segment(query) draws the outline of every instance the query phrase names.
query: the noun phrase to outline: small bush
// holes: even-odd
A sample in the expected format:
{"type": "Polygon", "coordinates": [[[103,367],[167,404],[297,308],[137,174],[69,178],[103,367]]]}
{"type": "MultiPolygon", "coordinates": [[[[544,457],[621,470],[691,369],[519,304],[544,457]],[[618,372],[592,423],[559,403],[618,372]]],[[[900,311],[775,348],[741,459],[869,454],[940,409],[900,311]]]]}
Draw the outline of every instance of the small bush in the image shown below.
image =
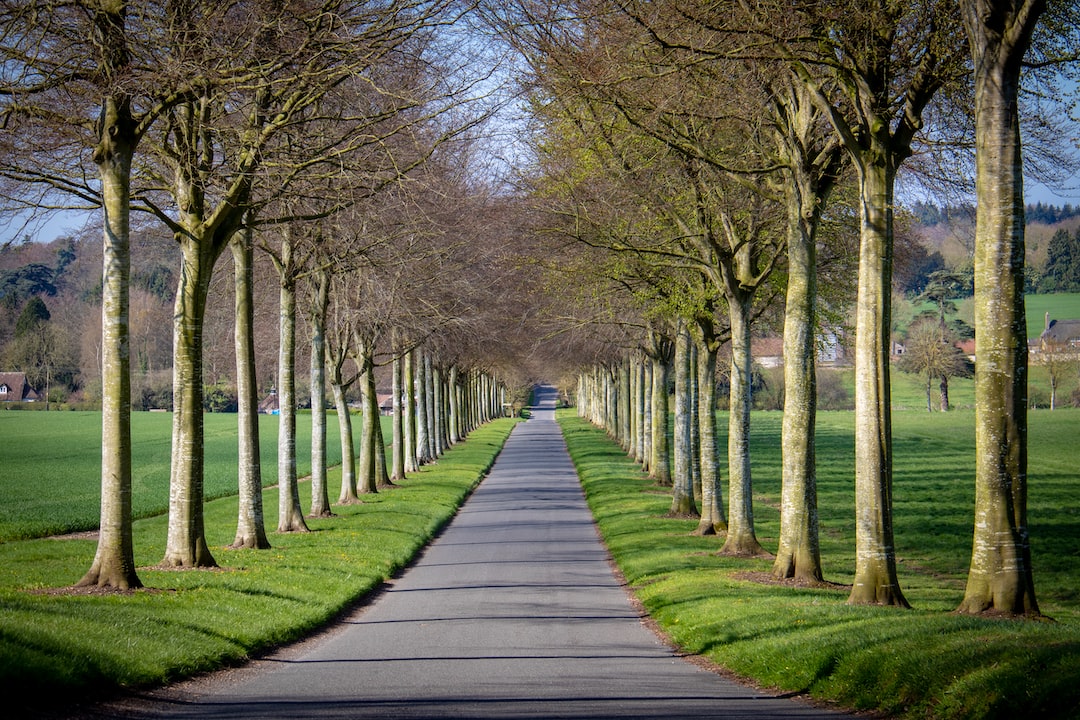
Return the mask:
{"type": "Polygon", "coordinates": [[[816,375],[818,410],[849,410],[854,408],[853,401],[843,382],[840,372],[829,369],[819,369],[816,375]]]}
{"type": "Polygon", "coordinates": [[[238,409],[238,395],[235,387],[223,384],[217,384],[215,385],[209,385],[204,388],[204,398],[203,402],[204,408],[207,412],[230,413],[235,413],[238,409]]]}

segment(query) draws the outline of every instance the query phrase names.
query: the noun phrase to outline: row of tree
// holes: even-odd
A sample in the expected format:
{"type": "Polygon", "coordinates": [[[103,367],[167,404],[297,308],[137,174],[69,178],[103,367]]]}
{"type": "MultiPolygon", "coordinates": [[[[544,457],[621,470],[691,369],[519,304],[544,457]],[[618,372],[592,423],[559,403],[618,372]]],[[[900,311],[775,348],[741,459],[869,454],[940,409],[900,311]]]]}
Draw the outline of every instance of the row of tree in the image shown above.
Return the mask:
{"type": "Polygon", "coordinates": [[[579,1],[503,3],[489,13],[526,60],[538,136],[536,172],[527,179],[552,236],[566,238],[580,250],[559,264],[593,280],[569,312],[607,323],[607,336],[593,332],[578,352],[597,366],[577,379],[583,412],[607,426],[664,483],[669,479],[665,427],[668,365],[675,366],[674,512],[689,512],[693,472],[688,448],[699,446],[704,531],[722,526],[710,424],[717,346],[731,340],[727,553],[761,553],[753,531],[748,447],[751,325],[782,294],[784,353],[783,502],[776,576],[818,579],[814,438],[816,345],[855,291],[857,567],[850,602],[908,605],[897,580],[892,530],[892,454],[890,396],[891,311],[895,182],[905,163],[931,177],[932,160],[964,164],[964,155],[926,152],[953,139],[974,139],[976,204],[975,285],[977,488],[974,549],[962,612],[1037,615],[1026,516],[1026,371],[1022,168],[1020,156],[1020,77],[1026,56],[1048,64],[1074,56],[1076,3],[927,0],[911,3],[697,3],[579,1]],[[693,434],[696,402],[701,432],[693,434]],[[856,236],[843,233],[853,219],[856,236]]]}
{"type": "Polygon", "coordinates": [[[264,547],[254,371],[253,257],[259,249],[273,264],[278,297],[279,531],[305,530],[295,483],[296,329],[300,296],[311,328],[311,380],[314,414],[313,513],[329,512],[321,438],[325,436],[324,387],[331,385],[344,433],[350,424],[344,390],[359,382],[365,405],[359,470],[352,471],[351,433],[342,436],[346,466],[341,502],[437,456],[471,428],[502,410],[506,382],[497,380],[499,358],[483,354],[484,308],[499,295],[491,279],[507,266],[492,238],[464,231],[461,218],[497,212],[466,171],[478,126],[490,112],[492,62],[459,31],[464,9],[453,2],[299,0],[295,2],[168,0],[140,2],[11,2],[0,3],[2,189],[8,211],[100,208],[103,220],[100,357],[102,409],[102,509],[98,552],[81,585],[138,587],[131,543],[131,292],[133,274],[130,250],[134,211],[169,229],[178,253],[172,327],[173,423],[168,536],[163,566],[202,567],[215,565],[203,529],[204,332],[215,268],[224,253],[232,256],[240,458],[240,514],[235,546],[264,547]],[[394,368],[396,406],[392,470],[386,474],[375,397],[375,367],[388,362],[394,368]]]}

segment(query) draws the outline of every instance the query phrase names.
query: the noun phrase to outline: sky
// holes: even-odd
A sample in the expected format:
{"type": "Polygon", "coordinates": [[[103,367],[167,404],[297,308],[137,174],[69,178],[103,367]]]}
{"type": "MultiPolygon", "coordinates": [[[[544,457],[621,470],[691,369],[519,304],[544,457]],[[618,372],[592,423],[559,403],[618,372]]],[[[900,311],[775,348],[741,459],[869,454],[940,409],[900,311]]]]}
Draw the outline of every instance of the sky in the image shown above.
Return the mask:
{"type": "MultiPolygon", "coordinates": [[[[37,222],[26,225],[21,221],[0,220],[0,243],[18,240],[29,233],[37,241],[48,242],[62,236],[78,234],[85,226],[93,227],[98,224],[96,213],[57,213],[53,218],[43,222],[37,222]]],[[[1076,176],[1062,189],[1052,189],[1033,181],[1027,181],[1025,185],[1025,203],[1034,205],[1039,202],[1047,205],[1062,206],[1068,203],[1074,207],[1080,206],[1080,176],[1076,176]]]]}

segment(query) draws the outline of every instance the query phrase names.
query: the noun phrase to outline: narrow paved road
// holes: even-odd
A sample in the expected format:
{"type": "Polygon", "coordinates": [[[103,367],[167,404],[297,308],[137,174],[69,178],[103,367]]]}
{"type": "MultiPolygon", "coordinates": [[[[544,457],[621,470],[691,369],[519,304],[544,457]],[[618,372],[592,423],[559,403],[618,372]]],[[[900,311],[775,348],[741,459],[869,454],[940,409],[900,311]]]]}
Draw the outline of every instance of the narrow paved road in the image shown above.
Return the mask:
{"type": "Polygon", "coordinates": [[[826,717],[827,713],[796,701],[764,696],[679,659],[644,627],[612,573],[554,418],[554,390],[544,389],[532,419],[515,429],[491,472],[443,534],[403,576],[369,606],[343,621],[341,628],[303,646],[260,661],[226,679],[201,683],[190,696],[157,702],[153,717],[249,718],[733,718],[826,717]]]}

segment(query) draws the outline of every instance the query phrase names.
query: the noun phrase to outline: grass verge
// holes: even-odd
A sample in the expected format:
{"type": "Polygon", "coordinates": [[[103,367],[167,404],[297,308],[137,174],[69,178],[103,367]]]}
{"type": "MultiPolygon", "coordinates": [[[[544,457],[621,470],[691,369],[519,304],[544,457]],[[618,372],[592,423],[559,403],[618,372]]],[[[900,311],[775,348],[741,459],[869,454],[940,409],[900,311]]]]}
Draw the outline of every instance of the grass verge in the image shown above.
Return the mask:
{"type": "MultiPolygon", "coordinates": [[[[750,681],[784,692],[804,694],[849,708],[912,718],[1080,717],[1080,637],[1074,567],[1076,526],[1043,526],[1044,538],[1032,533],[1035,547],[1072,547],[1056,565],[1036,554],[1036,588],[1043,608],[1056,622],[1003,621],[952,615],[962,596],[971,531],[970,504],[966,521],[951,520],[970,495],[971,479],[953,474],[953,467],[966,463],[970,475],[969,432],[930,433],[924,415],[912,415],[909,429],[902,418],[895,428],[900,449],[911,443],[924,459],[921,472],[912,460],[899,460],[897,542],[909,554],[901,566],[901,583],[914,611],[847,605],[847,587],[798,587],[755,582],[772,567],[769,561],[719,557],[720,539],[689,536],[697,521],[666,517],[671,502],[605,434],[566,410],[557,416],[603,538],[637,598],[673,642],[686,651],[704,656],[750,681]],[[923,520],[914,510],[935,507],[923,520]],[[954,547],[966,533],[966,546],[954,547]]],[[[823,562],[828,580],[851,582],[854,530],[850,414],[836,414],[819,425],[819,502],[822,506],[823,562]]],[[[778,529],[779,414],[754,414],[755,506],[758,536],[764,546],[774,548],[778,529]]],[[[1074,471],[1050,499],[1036,491],[1032,514],[1063,501],[1076,508],[1077,480],[1074,471]]],[[[1061,414],[1046,433],[1061,423],[1067,428],[1070,418],[1061,414]]]]}
{"type": "MultiPolygon", "coordinates": [[[[339,614],[404,566],[452,516],[493,463],[515,421],[507,419],[488,423],[395,489],[363,497],[363,504],[333,508],[337,517],[308,521],[313,532],[301,534],[271,534],[272,550],[225,550],[234,535],[237,508],[234,496],[206,503],[207,538],[222,569],[211,571],[167,571],[154,568],[163,555],[167,518],[163,516],[138,521],[135,526],[136,560],[145,589],[128,594],[72,594],[56,591],[77,581],[93,559],[96,541],[40,539],[0,544],[0,693],[16,707],[42,704],[43,698],[63,703],[125,688],[153,686],[239,662],[273,646],[297,639],[339,614]]],[[[267,527],[276,527],[276,491],[269,490],[264,498],[267,527]]],[[[339,470],[330,479],[340,484],[339,470]]]]}

